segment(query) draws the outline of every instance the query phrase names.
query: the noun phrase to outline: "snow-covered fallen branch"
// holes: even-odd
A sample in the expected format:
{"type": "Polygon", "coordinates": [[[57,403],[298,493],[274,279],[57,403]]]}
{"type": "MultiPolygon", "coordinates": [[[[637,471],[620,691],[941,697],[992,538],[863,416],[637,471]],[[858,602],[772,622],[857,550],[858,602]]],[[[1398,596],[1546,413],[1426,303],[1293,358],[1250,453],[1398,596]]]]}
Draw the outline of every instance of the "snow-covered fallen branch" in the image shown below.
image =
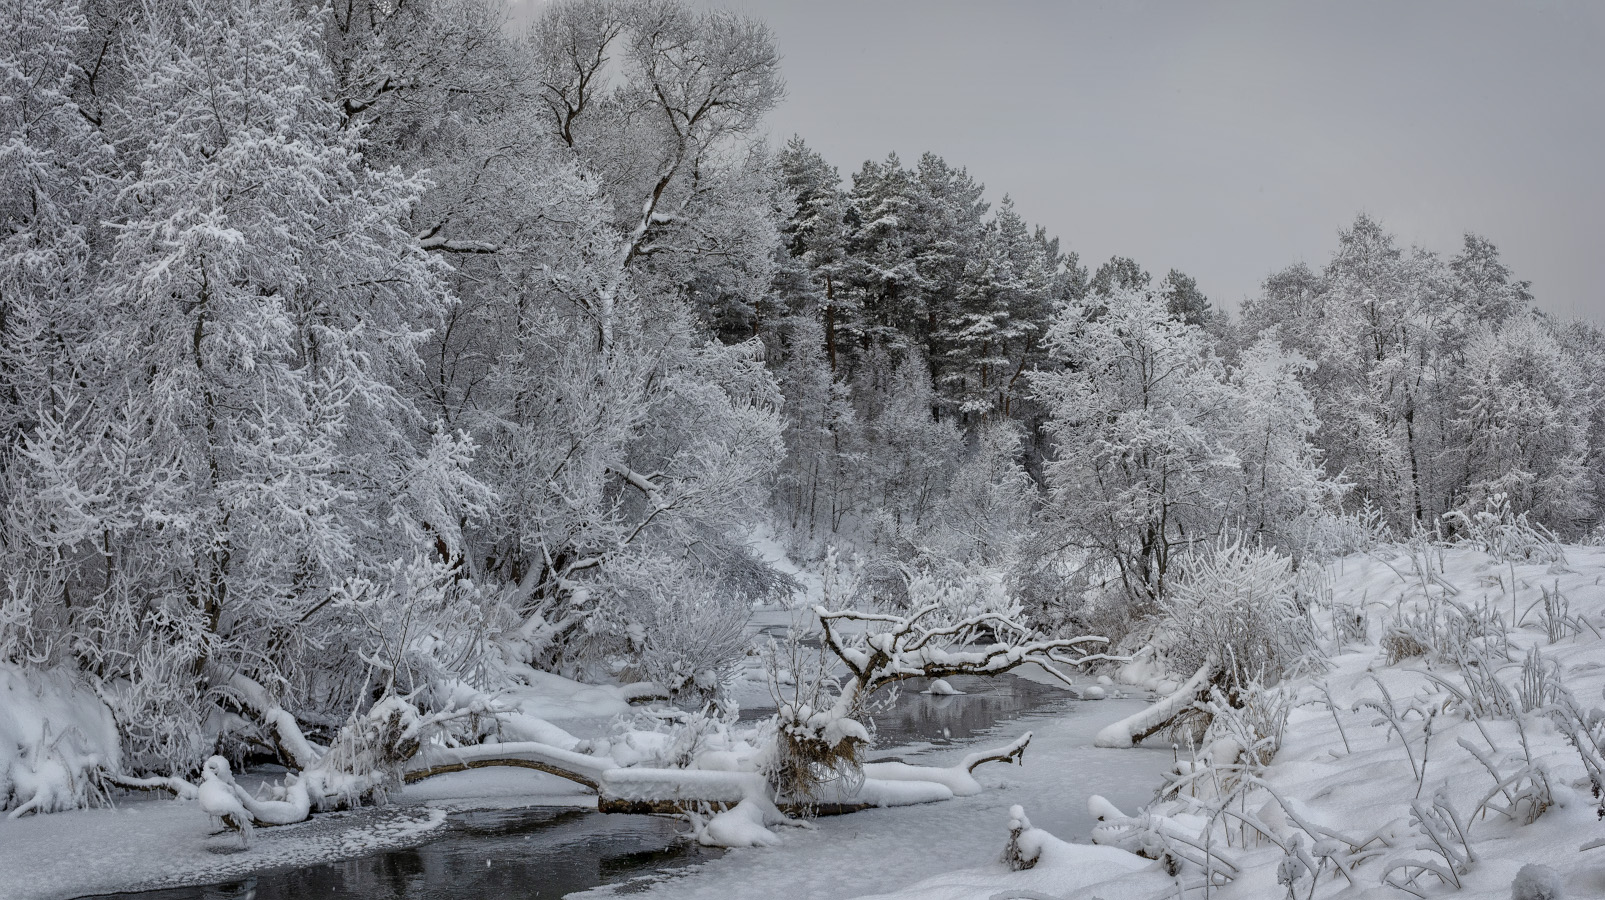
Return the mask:
{"type": "Polygon", "coordinates": [[[1127,748],[1164,727],[1179,714],[1207,695],[1212,678],[1218,673],[1219,665],[1211,656],[1180,688],[1146,708],[1099,731],[1095,739],[1095,746],[1106,748],[1127,748]]]}
{"type": "Polygon", "coordinates": [[[450,748],[433,744],[419,752],[406,767],[403,778],[407,783],[412,783],[432,776],[475,768],[502,766],[530,768],[568,779],[592,789],[597,789],[605,773],[619,767],[611,758],[588,755],[533,741],[525,741],[450,748]]]}
{"type": "Polygon", "coordinates": [[[236,672],[225,676],[214,672],[214,680],[226,685],[247,711],[261,722],[271,735],[280,759],[287,767],[303,770],[312,768],[323,755],[324,749],[315,745],[306,738],[294,716],[277,703],[263,685],[241,673],[236,672]]]}
{"type": "Polygon", "coordinates": [[[1006,746],[968,754],[958,765],[942,768],[921,766],[898,762],[866,763],[862,769],[867,779],[890,781],[913,781],[934,782],[946,786],[957,796],[971,796],[981,793],[983,787],[973,776],[974,769],[987,762],[1020,762],[1031,739],[1031,733],[1027,732],[1006,746]]]}
{"type": "Polygon", "coordinates": [[[176,799],[191,800],[195,799],[197,794],[197,785],[176,776],[139,778],[119,775],[107,775],[102,777],[106,783],[124,789],[144,791],[165,791],[173,794],[176,799]]]}

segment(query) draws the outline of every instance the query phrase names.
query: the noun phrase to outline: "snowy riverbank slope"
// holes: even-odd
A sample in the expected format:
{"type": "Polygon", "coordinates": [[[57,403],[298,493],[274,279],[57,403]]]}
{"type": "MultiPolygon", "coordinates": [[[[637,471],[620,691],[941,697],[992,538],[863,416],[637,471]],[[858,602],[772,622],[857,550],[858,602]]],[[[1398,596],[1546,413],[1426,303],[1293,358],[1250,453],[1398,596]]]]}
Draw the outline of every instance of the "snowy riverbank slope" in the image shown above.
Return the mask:
{"type": "MultiPolygon", "coordinates": [[[[1502,560],[1476,549],[1420,547],[1385,549],[1331,565],[1328,595],[1314,609],[1332,652],[1328,671],[1284,686],[1286,716],[1280,747],[1269,764],[1191,765],[1186,752],[1180,769],[1199,773],[1191,779],[1175,773],[1169,798],[1128,819],[1105,806],[1106,822],[1094,830],[1093,839],[1167,857],[1179,875],[1156,882],[1161,862],[1134,873],[1123,871],[1132,860],[1097,858],[1036,832],[1046,849],[1035,869],[1013,872],[1002,862],[928,878],[876,900],[994,900],[998,898],[1162,898],[1202,895],[1206,875],[1217,885],[1209,894],[1222,900],[1283,897],[1354,898],[1454,897],[1463,900],[1605,897],[1605,835],[1598,795],[1600,722],[1605,668],[1605,548],[1567,547],[1561,560],[1502,560]]],[[[1008,820],[998,814],[975,827],[1001,851],[1008,836],[1008,820]]],[[[1212,754],[1225,763],[1228,746],[1216,744],[1212,754]]],[[[1059,800],[1044,791],[1036,809],[1059,800]]]]}

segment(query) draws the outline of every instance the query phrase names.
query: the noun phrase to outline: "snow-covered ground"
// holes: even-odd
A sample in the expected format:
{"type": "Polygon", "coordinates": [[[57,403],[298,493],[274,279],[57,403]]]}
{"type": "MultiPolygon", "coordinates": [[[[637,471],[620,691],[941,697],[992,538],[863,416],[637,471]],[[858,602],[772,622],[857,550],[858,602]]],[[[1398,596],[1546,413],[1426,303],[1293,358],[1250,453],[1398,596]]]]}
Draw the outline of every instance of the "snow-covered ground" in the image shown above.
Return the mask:
{"type": "Polygon", "coordinates": [[[0,898],[7,900],[57,900],[91,894],[219,882],[255,871],[349,858],[385,849],[420,843],[445,822],[446,812],[439,809],[394,807],[320,815],[297,825],[258,830],[249,850],[240,850],[234,833],[213,834],[215,827],[194,802],[166,801],[130,802],[113,809],[86,809],[0,822],[0,898]]]}

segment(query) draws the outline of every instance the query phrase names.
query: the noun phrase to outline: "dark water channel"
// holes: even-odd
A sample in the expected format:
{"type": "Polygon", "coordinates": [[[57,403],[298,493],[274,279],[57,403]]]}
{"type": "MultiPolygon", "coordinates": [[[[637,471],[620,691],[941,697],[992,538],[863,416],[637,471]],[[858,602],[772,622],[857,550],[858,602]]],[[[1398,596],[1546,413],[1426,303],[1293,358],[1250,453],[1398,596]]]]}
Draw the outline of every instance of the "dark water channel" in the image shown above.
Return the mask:
{"type": "MultiPolygon", "coordinates": [[[[422,846],[387,851],[343,861],[261,873],[225,884],[112,895],[87,900],[331,900],[440,900],[470,897],[482,900],[520,900],[553,898],[600,885],[650,879],[656,873],[701,862],[723,852],[700,847],[683,836],[684,825],[678,818],[601,814],[591,810],[535,807],[526,809],[451,813],[447,824],[422,846]]],[[[999,724],[1028,713],[1049,711],[1054,705],[1074,703],[1063,690],[1011,676],[992,678],[956,677],[948,680],[963,696],[921,694],[925,681],[909,681],[874,716],[877,749],[870,758],[884,761],[926,746],[963,742],[999,724]]],[[[750,717],[768,716],[774,710],[752,710],[750,717]]]]}

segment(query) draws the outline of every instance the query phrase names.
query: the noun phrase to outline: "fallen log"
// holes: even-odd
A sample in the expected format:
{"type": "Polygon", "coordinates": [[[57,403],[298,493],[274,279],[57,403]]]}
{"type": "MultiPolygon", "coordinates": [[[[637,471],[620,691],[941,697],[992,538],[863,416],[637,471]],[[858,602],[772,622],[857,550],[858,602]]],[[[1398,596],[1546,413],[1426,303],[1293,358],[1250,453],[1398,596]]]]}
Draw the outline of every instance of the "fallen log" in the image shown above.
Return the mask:
{"type": "Polygon", "coordinates": [[[1095,746],[1102,748],[1130,748],[1137,742],[1151,735],[1167,725],[1196,701],[1207,696],[1211,681],[1218,671],[1218,664],[1211,657],[1180,688],[1137,713],[1100,730],[1094,740],[1095,746]]]}
{"type": "Polygon", "coordinates": [[[440,774],[493,766],[507,766],[534,769],[565,778],[595,790],[605,772],[619,767],[610,757],[594,756],[567,750],[539,742],[526,741],[448,748],[436,745],[427,747],[412,758],[403,774],[404,782],[411,783],[440,774]]]}

